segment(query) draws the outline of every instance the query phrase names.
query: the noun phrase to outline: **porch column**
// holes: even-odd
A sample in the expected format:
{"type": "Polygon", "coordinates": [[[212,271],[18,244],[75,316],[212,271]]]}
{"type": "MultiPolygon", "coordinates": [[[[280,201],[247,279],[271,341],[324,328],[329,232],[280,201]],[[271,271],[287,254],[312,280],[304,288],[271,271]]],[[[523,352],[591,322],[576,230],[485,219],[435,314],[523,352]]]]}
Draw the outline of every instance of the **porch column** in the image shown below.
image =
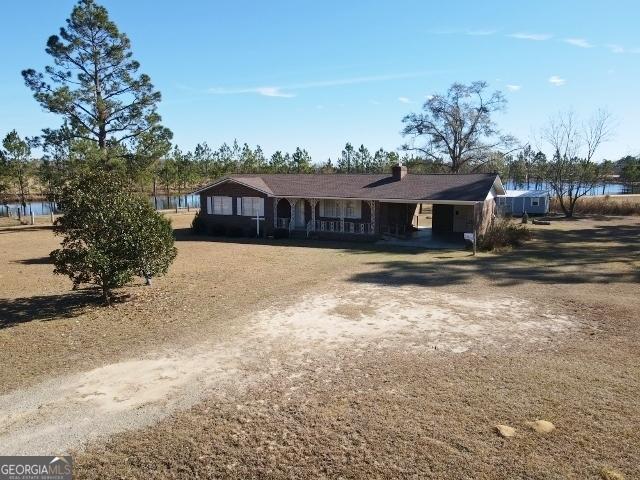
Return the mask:
{"type": "Polygon", "coordinates": [[[311,218],[312,226],[311,230],[314,231],[316,230],[316,221],[315,208],[318,200],[314,198],[313,198],[309,200],[311,205],[311,218]]]}
{"type": "Polygon", "coordinates": [[[375,234],[376,230],[375,231],[376,206],[376,202],[373,200],[368,201],[368,202],[370,209],[370,214],[371,234],[375,234]]]}
{"type": "Polygon", "coordinates": [[[278,228],[277,219],[277,206],[280,199],[278,198],[280,197],[274,197],[273,202],[273,216],[274,228],[278,228]]]}
{"type": "Polygon", "coordinates": [[[295,225],[295,214],[296,214],[295,210],[295,206],[299,200],[300,199],[288,199],[290,206],[291,214],[290,219],[289,230],[293,230],[295,225]]]}
{"type": "Polygon", "coordinates": [[[344,233],[344,228],[345,224],[344,220],[345,210],[345,201],[343,200],[339,200],[338,202],[340,218],[340,231],[344,233]]]}

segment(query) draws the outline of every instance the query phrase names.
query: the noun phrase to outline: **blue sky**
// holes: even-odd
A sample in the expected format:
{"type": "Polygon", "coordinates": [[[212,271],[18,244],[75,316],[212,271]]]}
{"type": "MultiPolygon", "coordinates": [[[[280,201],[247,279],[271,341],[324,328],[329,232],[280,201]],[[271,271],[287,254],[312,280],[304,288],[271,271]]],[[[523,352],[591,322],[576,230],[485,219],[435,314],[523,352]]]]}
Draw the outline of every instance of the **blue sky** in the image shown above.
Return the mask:
{"type": "MultiPolygon", "coordinates": [[[[570,109],[584,116],[603,106],[615,117],[615,137],[601,149],[599,156],[616,159],[623,155],[640,153],[640,28],[640,4],[637,0],[491,1],[434,2],[430,1],[203,1],[102,0],[118,26],[131,37],[134,54],[164,96],[160,108],[164,124],[174,131],[174,141],[187,150],[202,140],[213,146],[234,140],[261,145],[268,155],[277,149],[292,151],[297,144],[308,149],[316,162],[337,157],[345,142],[395,150],[402,144],[401,119],[406,113],[420,109],[427,95],[445,90],[454,81],[488,80],[492,89],[502,89],[509,101],[508,111],[496,117],[502,129],[526,142],[554,112],[570,109]]],[[[33,0],[5,3],[3,28],[0,32],[0,136],[15,128],[23,135],[37,135],[43,127],[59,125],[59,119],[42,112],[21,79],[20,70],[30,67],[40,69],[50,62],[43,50],[48,36],[57,32],[72,9],[74,0],[33,0]]]]}

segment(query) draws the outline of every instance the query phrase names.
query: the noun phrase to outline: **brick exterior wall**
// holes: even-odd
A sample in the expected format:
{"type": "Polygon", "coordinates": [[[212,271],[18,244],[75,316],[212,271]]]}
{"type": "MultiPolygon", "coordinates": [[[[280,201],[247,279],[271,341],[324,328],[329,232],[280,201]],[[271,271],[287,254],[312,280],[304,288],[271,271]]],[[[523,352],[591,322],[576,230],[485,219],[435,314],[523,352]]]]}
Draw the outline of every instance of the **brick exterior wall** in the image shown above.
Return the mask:
{"type": "Polygon", "coordinates": [[[255,217],[242,216],[237,210],[237,198],[246,197],[259,197],[264,198],[264,221],[260,221],[260,231],[270,236],[273,232],[273,199],[259,191],[234,182],[227,182],[212,187],[200,193],[200,201],[202,217],[210,232],[215,227],[220,227],[225,229],[229,233],[238,233],[239,236],[255,236],[256,228],[256,222],[255,217]],[[216,215],[207,213],[207,197],[212,197],[214,196],[225,196],[232,197],[232,201],[233,215],[216,215]]]}
{"type": "MultiPolygon", "coordinates": [[[[215,233],[232,236],[256,236],[256,224],[255,217],[242,216],[238,211],[237,199],[244,197],[260,197],[264,199],[264,220],[260,222],[261,236],[270,236],[274,234],[274,199],[256,189],[233,182],[225,182],[200,192],[201,214],[209,234],[215,233]],[[232,198],[232,215],[216,215],[207,213],[207,197],[226,196],[232,198]]],[[[375,232],[373,236],[340,232],[313,232],[313,237],[320,238],[355,240],[373,240],[383,232],[396,230],[396,225],[402,231],[411,225],[417,206],[412,203],[394,203],[376,202],[375,217],[375,232]]],[[[451,205],[433,205],[433,231],[452,232],[453,226],[449,219],[453,212],[451,205]]],[[[476,220],[480,234],[484,233],[491,223],[495,208],[493,200],[488,200],[478,208],[476,220]]],[[[344,219],[347,221],[371,223],[371,210],[368,201],[361,201],[361,219],[344,219]]],[[[289,200],[279,199],[277,216],[281,218],[291,218],[291,211],[289,200]]],[[[320,217],[320,206],[318,201],[315,207],[315,220],[339,220],[335,217],[320,217]]],[[[311,221],[311,203],[305,199],[305,222],[311,221]]]]}

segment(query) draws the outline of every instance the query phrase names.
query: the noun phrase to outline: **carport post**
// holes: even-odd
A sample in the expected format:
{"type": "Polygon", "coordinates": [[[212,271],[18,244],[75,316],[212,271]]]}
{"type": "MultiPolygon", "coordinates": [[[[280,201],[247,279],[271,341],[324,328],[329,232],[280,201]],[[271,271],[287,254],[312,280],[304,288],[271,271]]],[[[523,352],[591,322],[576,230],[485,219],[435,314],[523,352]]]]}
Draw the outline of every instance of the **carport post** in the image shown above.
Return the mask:
{"type": "Polygon", "coordinates": [[[473,220],[473,253],[474,257],[476,255],[477,233],[477,208],[478,202],[474,203],[473,220]]]}

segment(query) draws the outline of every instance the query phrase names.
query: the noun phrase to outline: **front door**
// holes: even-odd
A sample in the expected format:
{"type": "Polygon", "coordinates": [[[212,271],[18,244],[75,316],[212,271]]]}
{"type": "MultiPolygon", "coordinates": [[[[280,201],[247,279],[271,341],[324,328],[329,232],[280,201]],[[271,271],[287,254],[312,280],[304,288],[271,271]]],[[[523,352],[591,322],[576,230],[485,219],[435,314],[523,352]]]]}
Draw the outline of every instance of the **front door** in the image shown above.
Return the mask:
{"type": "Polygon", "coordinates": [[[305,217],[305,200],[299,200],[295,205],[295,228],[303,228],[306,226],[305,217]]]}

